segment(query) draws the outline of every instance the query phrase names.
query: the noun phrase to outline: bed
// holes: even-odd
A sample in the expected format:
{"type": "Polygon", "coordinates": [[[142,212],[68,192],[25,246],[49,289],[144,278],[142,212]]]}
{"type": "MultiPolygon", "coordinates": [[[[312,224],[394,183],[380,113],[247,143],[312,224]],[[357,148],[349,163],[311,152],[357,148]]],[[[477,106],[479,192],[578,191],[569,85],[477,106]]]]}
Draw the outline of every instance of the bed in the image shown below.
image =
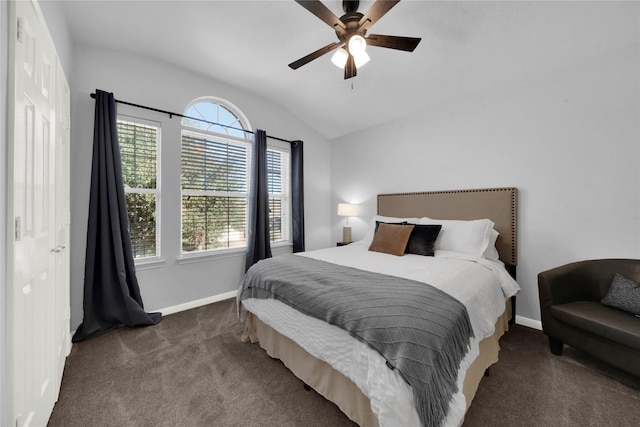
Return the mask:
{"type": "Polygon", "coordinates": [[[239,313],[246,326],[242,340],[258,344],[272,357],[279,359],[303,382],[334,403],[352,420],[361,426],[383,426],[460,425],[487,368],[498,361],[499,339],[508,329],[508,322],[513,316],[513,297],[520,290],[514,279],[517,260],[517,188],[494,188],[487,189],[385,194],[378,195],[377,212],[364,239],[345,246],[289,255],[296,262],[302,265],[327,266],[343,275],[356,270],[365,272],[367,280],[389,277],[394,279],[393,290],[396,285],[395,280],[406,280],[409,285],[416,282],[427,283],[465,307],[471,330],[465,349],[459,358],[454,378],[455,388],[447,397],[442,412],[436,404],[433,416],[425,416],[424,402],[408,383],[406,372],[389,363],[391,359],[375,350],[375,346],[354,338],[354,334],[297,310],[280,299],[257,297],[248,292],[247,276],[240,287],[238,297],[239,313]],[[381,224],[385,231],[399,224],[421,226],[434,223],[442,227],[435,243],[435,256],[410,255],[396,256],[367,250],[378,237],[375,227],[381,224]],[[479,241],[472,241],[485,226],[479,241]]]}

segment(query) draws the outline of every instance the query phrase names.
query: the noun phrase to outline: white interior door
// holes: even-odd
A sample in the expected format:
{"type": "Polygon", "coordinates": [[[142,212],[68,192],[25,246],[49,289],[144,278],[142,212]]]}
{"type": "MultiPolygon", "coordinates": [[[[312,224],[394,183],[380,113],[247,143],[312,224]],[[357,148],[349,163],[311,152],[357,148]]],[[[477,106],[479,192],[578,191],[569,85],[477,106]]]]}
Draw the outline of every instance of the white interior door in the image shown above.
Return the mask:
{"type": "Polygon", "coordinates": [[[7,261],[9,304],[9,383],[10,404],[17,427],[46,425],[56,399],[68,346],[64,344],[70,332],[62,332],[66,314],[64,298],[68,303],[68,215],[68,195],[63,188],[69,184],[64,171],[57,170],[64,166],[67,172],[68,130],[60,124],[68,120],[68,87],[60,70],[56,52],[36,1],[10,2],[11,35],[10,42],[10,58],[12,65],[10,78],[8,162],[8,257],[7,261]],[[64,109],[58,117],[57,108],[64,109]],[[57,95],[67,99],[57,100],[57,95]]]}
{"type": "Polygon", "coordinates": [[[58,61],[56,75],[57,81],[56,88],[55,167],[55,246],[53,250],[55,261],[55,279],[56,299],[55,318],[56,382],[54,388],[57,400],[65,362],[71,348],[70,323],[70,260],[69,254],[70,228],[70,91],[61,66],[58,61]]]}

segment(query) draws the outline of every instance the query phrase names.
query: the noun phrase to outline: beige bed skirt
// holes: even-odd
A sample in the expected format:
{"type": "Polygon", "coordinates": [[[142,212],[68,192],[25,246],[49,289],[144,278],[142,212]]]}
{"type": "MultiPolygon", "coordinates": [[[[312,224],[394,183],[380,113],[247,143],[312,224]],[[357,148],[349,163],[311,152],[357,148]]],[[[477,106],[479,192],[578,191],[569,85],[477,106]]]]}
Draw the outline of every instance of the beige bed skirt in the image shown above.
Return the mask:
{"type": "MultiPolygon", "coordinates": [[[[377,418],[372,412],[369,400],[351,380],[332,368],[329,364],[314,357],[293,341],[262,322],[259,318],[248,311],[245,326],[244,340],[258,343],[271,357],[281,360],[291,372],[321,395],[333,402],[352,420],[362,427],[379,427],[377,418]]],[[[499,339],[508,329],[508,323],[511,312],[511,304],[508,300],[506,310],[496,323],[495,334],[481,341],[479,345],[480,351],[479,357],[474,361],[468,370],[464,381],[463,392],[469,407],[487,368],[498,361],[499,339]]]]}

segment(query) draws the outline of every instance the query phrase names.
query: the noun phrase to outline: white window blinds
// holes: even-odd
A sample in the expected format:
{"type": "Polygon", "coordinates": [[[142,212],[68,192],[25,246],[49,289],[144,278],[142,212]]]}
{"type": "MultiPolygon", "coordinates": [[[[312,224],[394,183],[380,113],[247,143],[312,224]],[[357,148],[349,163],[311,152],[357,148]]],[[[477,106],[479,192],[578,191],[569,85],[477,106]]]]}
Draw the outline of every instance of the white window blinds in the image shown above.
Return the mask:
{"type": "Polygon", "coordinates": [[[158,177],[159,147],[160,127],[118,119],[117,125],[122,165],[123,178],[134,258],[143,258],[159,256],[159,234],[158,230],[159,194],[158,177]]]}
{"type": "MultiPolygon", "coordinates": [[[[222,249],[247,247],[247,214],[251,166],[251,150],[250,133],[243,130],[249,127],[242,113],[218,99],[212,98],[198,100],[187,107],[184,113],[194,119],[183,118],[182,122],[181,151],[181,208],[182,254],[222,249]]],[[[269,141],[267,153],[270,233],[272,243],[288,241],[290,234],[290,205],[289,180],[290,144],[269,141]]]]}
{"type": "Polygon", "coordinates": [[[272,148],[267,151],[268,185],[269,197],[270,240],[273,242],[285,241],[289,240],[290,217],[289,194],[289,182],[290,178],[289,165],[290,151],[282,149],[272,148]]]}
{"type": "Polygon", "coordinates": [[[204,251],[221,248],[246,246],[248,179],[250,156],[248,143],[201,135],[184,131],[182,137],[181,174],[182,198],[182,252],[204,251]]]}

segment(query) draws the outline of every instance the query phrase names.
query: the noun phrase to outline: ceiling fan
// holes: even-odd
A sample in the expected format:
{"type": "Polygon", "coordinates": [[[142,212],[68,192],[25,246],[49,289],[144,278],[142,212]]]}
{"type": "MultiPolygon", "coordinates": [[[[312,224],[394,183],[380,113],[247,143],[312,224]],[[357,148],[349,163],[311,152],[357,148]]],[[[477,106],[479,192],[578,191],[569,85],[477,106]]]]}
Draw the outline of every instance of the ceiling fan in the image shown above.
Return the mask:
{"type": "Polygon", "coordinates": [[[289,68],[296,69],[339,47],[341,48],[332,56],[332,62],[344,70],[344,80],[357,76],[357,68],[365,64],[370,59],[365,51],[367,46],[375,46],[412,52],[420,42],[421,38],[406,37],[372,34],[365,38],[368,29],[401,0],[377,0],[365,14],[358,12],[359,0],[343,0],[344,15],[339,18],[332,13],[326,6],[318,0],[295,0],[299,4],[334,29],[339,40],[338,42],[331,43],[289,64],[289,68]]]}

